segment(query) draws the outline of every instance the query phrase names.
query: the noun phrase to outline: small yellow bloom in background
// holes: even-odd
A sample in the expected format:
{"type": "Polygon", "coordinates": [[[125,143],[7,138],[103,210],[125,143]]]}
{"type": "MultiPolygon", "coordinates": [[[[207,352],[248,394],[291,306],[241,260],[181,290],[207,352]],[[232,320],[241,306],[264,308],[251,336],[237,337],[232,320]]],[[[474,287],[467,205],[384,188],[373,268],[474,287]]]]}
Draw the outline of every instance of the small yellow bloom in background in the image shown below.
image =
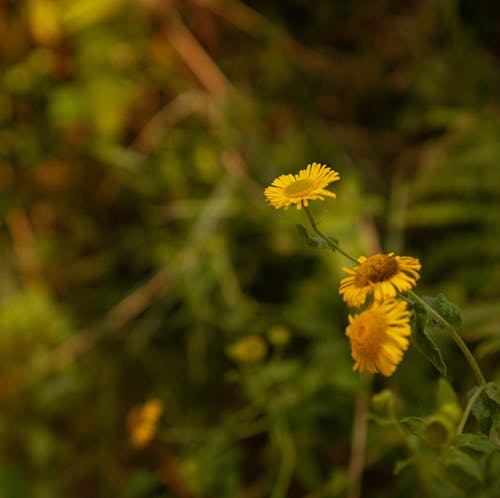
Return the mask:
{"type": "Polygon", "coordinates": [[[262,360],[267,353],[267,345],[263,338],[257,335],[250,335],[241,339],[229,346],[227,351],[229,356],[240,363],[256,363],[262,360]]]}
{"type": "Polygon", "coordinates": [[[290,338],[290,332],[288,328],[283,325],[273,325],[267,332],[269,340],[273,345],[278,346],[284,346],[289,342],[290,338]]]}
{"type": "Polygon", "coordinates": [[[331,197],[335,198],[336,194],[324,189],[331,183],[340,180],[339,173],[324,165],[316,163],[308,164],[306,169],[300,170],[298,174],[288,174],[282,175],[275,179],[271,185],[264,190],[264,194],[270,204],[277,209],[284,207],[286,209],[293,204],[300,210],[303,206],[307,207],[310,200],[322,200],[326,197],[331,197]]]}
{"type": "Polygon", "coordinates": [[[61,23],[60,8],[56,1],[52,0],[31,0],[28,4],[28,13],[31,31],[34,39],[38,44],[45,45],[51,45],[57,43],[61,36],[61,23]]]}
{"type": "Polygon", "coordinates": [[[127,417],[127,427],[131,444],[137,448],[145,447],[152,439],[156,431],[158,421],[163,411],[163,405],[161,401],[155,398],[153,398],[145,402],[144,404],[136,406],[131,409],[127,417]]]}
{"type": "Polygon", "coordinates": [[[412,335],[406,303],[401,300],[390,300],[383,302],[374,302],[370,308],[355,316],[349,316],[349,324],[346,330],[346,335],[350,338],[352,359],[356,362],[352,370],[366,371],[373,373],[379,372],[386,376],[392,375],[403,358],[404,351],[408,348],[409,343],[408,336],[412,335]]]}
{"type": "Polygon", "coordinates": [[[358,260],[360,264],[353,269],[345,268],[342,269],[351,275],[341,280],[339,291],[345,301],[351,306],[357,307],[362,305],[369,294],[373,294],[375,301],[381,301],[395,297],[398,292],[406,292],[416,285],[421,265],[418,259],[407,256],[395,256],[393,252],[388,254],[376,254],[368,258],[361,256],[358,260]]]}

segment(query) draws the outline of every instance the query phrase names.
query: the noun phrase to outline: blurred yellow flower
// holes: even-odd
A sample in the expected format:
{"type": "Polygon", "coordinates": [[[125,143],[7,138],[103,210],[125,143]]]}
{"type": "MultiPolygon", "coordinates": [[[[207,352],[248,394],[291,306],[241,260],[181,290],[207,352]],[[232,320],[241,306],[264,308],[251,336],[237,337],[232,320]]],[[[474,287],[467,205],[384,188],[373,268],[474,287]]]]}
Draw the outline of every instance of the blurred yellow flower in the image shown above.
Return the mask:
{"type": "Polygon", "coordinates": [[[339,173],[324,165],[317,163],[308,164],[306,169],[300,170],[298,174],[290,174],[282,175],[275,179],[271,185],[264,190],[264,194],[270,204],[277,209],[284,207],[286,209],[294,203],[299,210],[303,207],[307,207],[310,200],[324,199],[324,196],[336,198],[335,194],[325,189],[329,184],[340,179],[339,173]]]}
{"type": "Polygon", "coordinates": [[[58,42],[61,36],[60,6],[53,0],[30,0],[28,4],[28,11],[30,27],[34,40],[38,43],[44,45],[50,45],[58,42]]]}
{"type": "Polygon", "coordinates": [[[257,335],[250,335],[243,338],[232,344],[228,349],[228,355],[238,362],[241,363],[256,363],[262,360],[267,353],[267,345],[263,338],[257,335]]]}
{"type": "Polygon", "coordinates": [[[408,336],[412,335],[406,303],[401,300],[391,300],[383,302],[374,302],[370,308],[355,316],[349,316],[349,324],[346,330],[346,335],[350,338],[352,359],[356,360],[352,370],[366,371],[373,373],[379,372],[386,376],[392,375],[403,358],[403,353],[408,347],[409,343],[408,336]]]}
{"type": "Polygon", "coordinates": [[[269,340],[273,345],[278,346],[282,346],[288,343],[290,339],[290,332],[288,328],[282,325],[274,325],[269,329],[267,333],[269,340]]]}
{"type": "Polygon", "coordinates": [[[136,406],[131,409],[127,417],[127,427],[131,444],[137,448],[145,447],[152,439],[156,431],[158,421],[163,411],[163,405],[161,401],[155,398],[153,398],[145,402],[144,404],[136,406]]]}
{"type": "Polygon", "coordinates": [[[418,259],[406,256],[395,256],[392,252],[388,254],[376,254],[368,258],[361,256],[358,260],[360,264],[353,269],[343,268],[344,271],[351,275],[341,280],[339,291],[345,301],[351,306],[361,306],[369,294],[373,294],[376,301],[382,301],[396,296],[398,292],[406,292],[414,286],[419,278],[420,263],[418,259]]]}

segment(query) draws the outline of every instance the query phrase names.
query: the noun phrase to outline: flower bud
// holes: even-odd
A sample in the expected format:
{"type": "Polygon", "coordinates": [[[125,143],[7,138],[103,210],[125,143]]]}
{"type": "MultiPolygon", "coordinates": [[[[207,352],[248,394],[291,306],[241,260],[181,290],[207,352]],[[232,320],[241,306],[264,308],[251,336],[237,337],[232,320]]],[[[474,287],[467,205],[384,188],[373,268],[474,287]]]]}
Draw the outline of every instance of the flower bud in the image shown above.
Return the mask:
{"type": "Polygon", "coordinates": [[[452,420],[448,416],[441,413],[437,413],[426,418],[422,430],[422,437],[431,447],[440,448],[447,445],[454,437],[456,431],[456,427],[452,420]]]}
{"type": "Polygon", "coordinates": [[[288,328],[282,325],[274,325],[268,330],[268,334],[269,340],[273,345],[278,346],[284,346],[289,342],[290,338],[290,333],[288,328]]]}
{"type": "Polygon", "coordinates": [[[394,401],[395,403],[394,394],[390,389],[385,389],[380,392],[373,395],[371,400],[372,404],[374,410],[380,414],[387,415],[391,415],[394,410],[394,401]]]}

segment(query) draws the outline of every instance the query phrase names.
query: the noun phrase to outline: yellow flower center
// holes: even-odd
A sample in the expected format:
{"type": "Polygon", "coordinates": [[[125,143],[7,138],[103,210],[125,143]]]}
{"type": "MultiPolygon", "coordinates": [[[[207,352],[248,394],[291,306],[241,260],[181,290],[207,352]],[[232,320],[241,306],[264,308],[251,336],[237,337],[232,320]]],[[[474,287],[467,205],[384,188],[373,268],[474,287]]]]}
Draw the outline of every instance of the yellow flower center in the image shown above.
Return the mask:
{"type": "Polygon", "coordinates": [[[386,337],[387,319],[385,315],[375,310],[367,310],[356,317],[355,321],[349,326],[349,335],[353,350],[357,355],[367,360],[375,360],[386,337]]]}
{"type": "Polygon", "coordinates": [[[354,283],[356,287],[363,287],[371,283],[375,283],[387,281],[397,273],[399,269],[398,262],[394,256],[379,254],[370,257],[361,264],[356,270],[354,283]]]}
{"type": "Polygon", "coordinates": [[[284,191],[286,195],[293,196],[298,196],[302,195],[306,192],[314,188],[315,184],[313,180],[307,178],[303,179],[297,180],[285,187],[284,191]]]}

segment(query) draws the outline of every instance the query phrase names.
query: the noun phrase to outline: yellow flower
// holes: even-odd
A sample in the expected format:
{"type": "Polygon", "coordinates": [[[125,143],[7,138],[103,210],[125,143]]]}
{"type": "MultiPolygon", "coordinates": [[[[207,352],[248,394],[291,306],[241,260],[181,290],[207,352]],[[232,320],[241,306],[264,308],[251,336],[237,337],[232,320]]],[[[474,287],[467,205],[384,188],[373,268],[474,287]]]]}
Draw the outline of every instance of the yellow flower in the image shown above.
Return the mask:
{"type": "Polygon", "coordinates": [[[228,348],[227,352],[232,358],[240,363],[256,363],[262,360],[267,353],[267,345],[263,338],[257,335],[250,335],[245,337],[244,337],[234,343],[228,348]]]}
{"type": "Polygon", "coordinates": [[[147,401],[143,404],[132,408],[127,417],[127,427],[129,434],[130,441],[133,446],[138,448],[146,446],[152,439],[156,430],[158,421],[163,411],[163,403],[159,400],[154,398],[147,401]]]}
{"type": "Polygon", "coordinates": [[[416,285],[421,265],[418,259],[407,256],[395,256],[393,252],[388,254],[377,254],[367,258],[362,256],[357,260],[360,264],[353,269],[343,268],[344,272],[351,274],[340,282],[339,292],[350,306],[360,306],[365,302],[367,295],[373,294],[376,301],[382,301],[396,296],[398,292],[406,292],[416,285]]]}
{"type": "Polygon", "coordinates": [[[324,196],[336,198],[335,194],[325,189],[329,184],[340,179],[339,173],[324,165],[316,163],[308,164],[306,169],[300,170],[298,174],[290,174],[282,175],[275,179],[271,185],[264,190],[264,194],[270,204],[277,209],[284,207],[286,209],[294,203],[299,210],[302,206],[307,207],[310,200],[324,199],[324,196]]]}
{"type": "Polygon", "coordinates": [[[408,337],[411,333],[409,318],[405,302],[401,300],[391,300],[380,303],[374,302],[370,308],[353,317],[349,315],[349,324],[346,330],[346,335],[350,338],[352,358],[356,361],[353,370],[366,371],[373,373],[379,372],[386,376],[392,375],[403,356],[403,352],[407,349],[409,344],[408,337]]]}
{"type": "Polygon", "coordinates": [[[286,326],[282,325],[273,325],[267,332],[269,340],[273,345],[278,346],[283,346],[287,344],[290,340],[290,331],[286,326]]]}

